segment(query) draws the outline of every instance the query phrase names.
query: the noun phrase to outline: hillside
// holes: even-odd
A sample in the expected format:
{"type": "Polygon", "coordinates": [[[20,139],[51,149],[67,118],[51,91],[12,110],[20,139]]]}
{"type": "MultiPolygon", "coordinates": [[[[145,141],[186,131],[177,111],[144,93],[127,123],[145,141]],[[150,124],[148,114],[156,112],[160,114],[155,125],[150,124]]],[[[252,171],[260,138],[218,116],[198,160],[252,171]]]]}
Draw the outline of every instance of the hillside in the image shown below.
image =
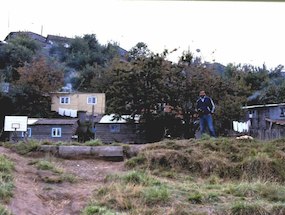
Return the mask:
{"type": "Polygon", "coordinates": [[[238,140],[227,138],[220,138],[216,139],[188,140],[168,140],[148,145],[135,157],[128,159],[123,162],[111,162],[87,159],[73,160],[66,160],[33,152],[22,156],[4,147],[0,148],[1,154],[13,162],[15,167],[13,172],[14,182],[13,196],[9,199],[2,201],[13,214],[70,214],[170,214],[176,215],[189,214],[232,214],[236,215],[251,214],[285,214],[285,173],[284,169],[285,159],[285,140],[279,140],[268,142],[262,142],[254,140],[238,140]]]}

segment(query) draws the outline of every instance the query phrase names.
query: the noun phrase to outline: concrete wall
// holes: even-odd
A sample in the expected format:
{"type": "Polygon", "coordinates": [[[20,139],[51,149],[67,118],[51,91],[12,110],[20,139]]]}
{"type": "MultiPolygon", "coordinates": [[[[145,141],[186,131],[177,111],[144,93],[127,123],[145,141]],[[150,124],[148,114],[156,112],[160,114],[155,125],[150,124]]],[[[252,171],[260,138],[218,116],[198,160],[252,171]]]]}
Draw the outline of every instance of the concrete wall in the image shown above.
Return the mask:
{"type": "Polygon", "coordinates": [[[39,150],[40,152],[49,153],[50,153],[56,156],[69,159],[73,159],[90,158],[101,159],[115,161],[121,161],[125,159],[123,158],[128,158],[136,155],[145,145],[136,145],[124,147],[125,146],[64,146],[46,145],[42,145],[39,150]]]}

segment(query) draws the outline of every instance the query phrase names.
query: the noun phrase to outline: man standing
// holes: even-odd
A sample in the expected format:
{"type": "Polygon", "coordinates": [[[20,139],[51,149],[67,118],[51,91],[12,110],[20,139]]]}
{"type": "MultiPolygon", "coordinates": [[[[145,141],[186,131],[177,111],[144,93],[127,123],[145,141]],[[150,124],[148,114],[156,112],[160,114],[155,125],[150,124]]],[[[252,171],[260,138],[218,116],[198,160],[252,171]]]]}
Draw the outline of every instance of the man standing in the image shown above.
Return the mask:
{"type": "Polygon", "coordinates": [[[200,124],[201,134],[205,133],[206,129],[206,125],[208,127],[210,134],[210,136],[215,137],[217,137],[216,136],[213,124],[212,114],[214,113],[215,107],[213,100],[210,97],[206,96],[206,94],[204,90],[201,90],[199,94],[199,98],[197,101],[197,110],[199,114],[200,120],[200,124]]]}

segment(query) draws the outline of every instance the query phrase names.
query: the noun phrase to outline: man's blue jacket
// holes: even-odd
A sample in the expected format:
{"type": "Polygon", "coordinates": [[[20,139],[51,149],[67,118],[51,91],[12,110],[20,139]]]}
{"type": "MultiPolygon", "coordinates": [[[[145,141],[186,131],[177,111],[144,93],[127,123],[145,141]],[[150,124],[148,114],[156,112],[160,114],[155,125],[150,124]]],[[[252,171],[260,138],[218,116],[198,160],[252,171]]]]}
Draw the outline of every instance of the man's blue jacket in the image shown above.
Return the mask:
{"type": "Polygon", "coordinates": [[[215,107],[213,100],[210,97],[206,96],[204,98],[200,97],[199,98],[197,101],[197,109],[199,114],[202,115],[213,113],[214,113],[215,107]]]}

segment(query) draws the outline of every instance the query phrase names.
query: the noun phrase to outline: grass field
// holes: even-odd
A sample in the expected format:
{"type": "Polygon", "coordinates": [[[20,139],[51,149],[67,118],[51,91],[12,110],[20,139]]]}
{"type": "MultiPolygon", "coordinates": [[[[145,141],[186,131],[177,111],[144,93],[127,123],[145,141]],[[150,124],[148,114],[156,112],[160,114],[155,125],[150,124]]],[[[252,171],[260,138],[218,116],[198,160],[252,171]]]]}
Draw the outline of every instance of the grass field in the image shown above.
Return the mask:
{"type": "Polygon", "coordinates": [[[277,215],[285,214],[285,140],[279,140],[268,142],[264,142],[253,140],[239,140],[228,138],[220,138],[214,139],[206,138],[202,140],[167,140],[149,145],[136,156],[126,161],[125,166],[130,170],[122,175],[109,175],[105,180],[105,184],[99,189],[94,191],[94,195],[89,204],[83,211],[83,215],[98,214],[171,214],[175,215],[198,214],[264,215],[263,214],[277,215]]]}

